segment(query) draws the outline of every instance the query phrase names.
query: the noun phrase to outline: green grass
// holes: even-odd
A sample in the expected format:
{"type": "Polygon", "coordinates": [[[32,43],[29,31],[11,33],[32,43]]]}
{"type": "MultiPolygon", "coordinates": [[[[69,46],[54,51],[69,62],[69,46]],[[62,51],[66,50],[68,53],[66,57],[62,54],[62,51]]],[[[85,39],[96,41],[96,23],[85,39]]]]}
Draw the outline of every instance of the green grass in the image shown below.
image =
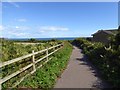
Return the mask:
{"type": "Polygon", "coordinates": [[[69,59],[72,51],[72,46],[67,42],[65,42],[63,48],[61,49],[53,55],[51,60],[41,68],[39,69],[32,75],[27,78],[22,82],[21,83],[18,87],[21,88],[21,87],[24,88],[35,88],[48,89],[53,88],[55,84],[57,79],[61,74],[63,70],[64,70],[67,65],[69,59]]]}
{"type": "MultiPolygon", "coordinates": [[[[0,58],[1,60],[1,62],[3,62],[11,60],[17,58],[21,56],[26,55],[32,52],[33,49],[35,52],[38,51],[45,49],[47,47],[51,47],[58,44],[59,43],[60,43],[59,41],[49,42],[46,41],[46,43],[42,44],[31,45],[17,44],[13,41],[7,40],[1,40],[2,47],[1,48],[2,52],[0,52],[0,53],[2,57],[0,58]]],[[[3,78],[19,70],[19,69],[24,67],[31,63],[32,61],[31,57],[29,57],[27,58],[22,60],[18,62],[13,63],[9,65],[5,66],[1,68],[0,69],[2,72],[0,74],[1,77],[3,78]]],[[[24,72],[23,72],[12,78],[8,80],[2,84],[2,88],[5,88],[15,86],[13,85],[17,82],[15,81],[18,81],[25,75],[31,71],[32,71],[33,68],[32,67],[30,68],[24,72]]],[[[40,54],[35,55],[35,60],[39,59],[45,55],[44,53],[40,53],[40,54]]],[[[51,52],[54,50],[52,49],[50,50],[48,51],[51,52]]],[[[41,62],[39,63],[37,63],[37,65],[43,63],[41,62]]]]}

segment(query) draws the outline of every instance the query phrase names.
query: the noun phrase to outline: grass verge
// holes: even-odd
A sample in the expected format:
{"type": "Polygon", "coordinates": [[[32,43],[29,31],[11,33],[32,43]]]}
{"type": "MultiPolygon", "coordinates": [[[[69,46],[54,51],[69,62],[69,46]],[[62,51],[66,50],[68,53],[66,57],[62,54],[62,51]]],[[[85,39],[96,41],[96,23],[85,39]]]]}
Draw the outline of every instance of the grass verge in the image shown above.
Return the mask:
{"type": "Polygon", "coordinates": [[[62,48],[57,52],[53,55],[51,60],[41,68],[37,70],[34,74],[28,77],[22,82],[21,83],[18,87],[21,88],[21,87],[24,88],[33,88],[48,89],[53,88],[55,83],[56,83],[57,78],[61,75],[62,72],[65,68],[67,64],[70,57],[72,51],[72,47],[71,44],[70,44],[67,42],[65,42],[63,48],[62,48]]]}

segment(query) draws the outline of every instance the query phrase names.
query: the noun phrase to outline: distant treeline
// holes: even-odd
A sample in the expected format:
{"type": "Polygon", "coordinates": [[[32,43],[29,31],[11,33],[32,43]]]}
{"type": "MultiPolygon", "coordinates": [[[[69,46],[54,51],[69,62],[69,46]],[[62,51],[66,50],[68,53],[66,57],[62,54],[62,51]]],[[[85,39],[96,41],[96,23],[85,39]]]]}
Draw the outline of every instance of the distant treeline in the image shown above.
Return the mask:
{"type": "Polygon", "coordinates": [[[60,43],[61,40],[54,39],[54,38],[50,40],[39,40],[34,38],[22,40],[23,39],[18,40],[20,39],[16,40],[18,39],[11,40],[13,39],[1,38],[0,37],[0,41],[5,40],[17,42],[26,42],[37,43],[41,43],[52,42],[50,41],[55,42],[59,41],[60,43]]]}

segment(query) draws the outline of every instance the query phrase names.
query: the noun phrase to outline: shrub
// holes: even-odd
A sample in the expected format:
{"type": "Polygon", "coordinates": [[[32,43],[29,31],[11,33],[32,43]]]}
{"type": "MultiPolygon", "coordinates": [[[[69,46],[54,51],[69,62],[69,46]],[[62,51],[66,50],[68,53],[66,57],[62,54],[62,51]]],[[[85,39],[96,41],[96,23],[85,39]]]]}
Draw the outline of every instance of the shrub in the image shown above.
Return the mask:
{"type": "Polygon", "coordinates": [[[106,47],[104,44],[100,43],[95,43],[88,41],[84,39],[79,38],[74,40],[73,43],[77,44],[77,46],[79,46],[82,50],[83,48],[83,53],[87,55],[88,59],[98,68],[102,75],[104,79],[105,79],[110,82],[113,86],[114,87],[120,87],[119,84],[120,86],[120,69],[119,71],[120,67],[120,48],[119,41],[120,39],[119,34],[117,34],[114,40],[115,42],[113,43],[116,43],[111,45],[113,46],[106,47]]]}

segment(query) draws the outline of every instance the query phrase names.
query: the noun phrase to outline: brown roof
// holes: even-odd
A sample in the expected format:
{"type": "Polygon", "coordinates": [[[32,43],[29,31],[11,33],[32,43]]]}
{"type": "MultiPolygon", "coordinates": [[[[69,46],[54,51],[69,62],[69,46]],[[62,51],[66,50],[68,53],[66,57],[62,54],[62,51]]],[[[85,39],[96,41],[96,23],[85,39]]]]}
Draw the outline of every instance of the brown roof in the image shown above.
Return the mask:
{"type": "Polygon", "coordinates": [[[113,35],[117,34],[118,30],[119,29],[113,29],[109,30],[99,30],[95,33],[91,35],[94,35],[98,33],[103,32],[104,32],[108,34],[112,34],[110,35],[114,34],[113,35]]]}

